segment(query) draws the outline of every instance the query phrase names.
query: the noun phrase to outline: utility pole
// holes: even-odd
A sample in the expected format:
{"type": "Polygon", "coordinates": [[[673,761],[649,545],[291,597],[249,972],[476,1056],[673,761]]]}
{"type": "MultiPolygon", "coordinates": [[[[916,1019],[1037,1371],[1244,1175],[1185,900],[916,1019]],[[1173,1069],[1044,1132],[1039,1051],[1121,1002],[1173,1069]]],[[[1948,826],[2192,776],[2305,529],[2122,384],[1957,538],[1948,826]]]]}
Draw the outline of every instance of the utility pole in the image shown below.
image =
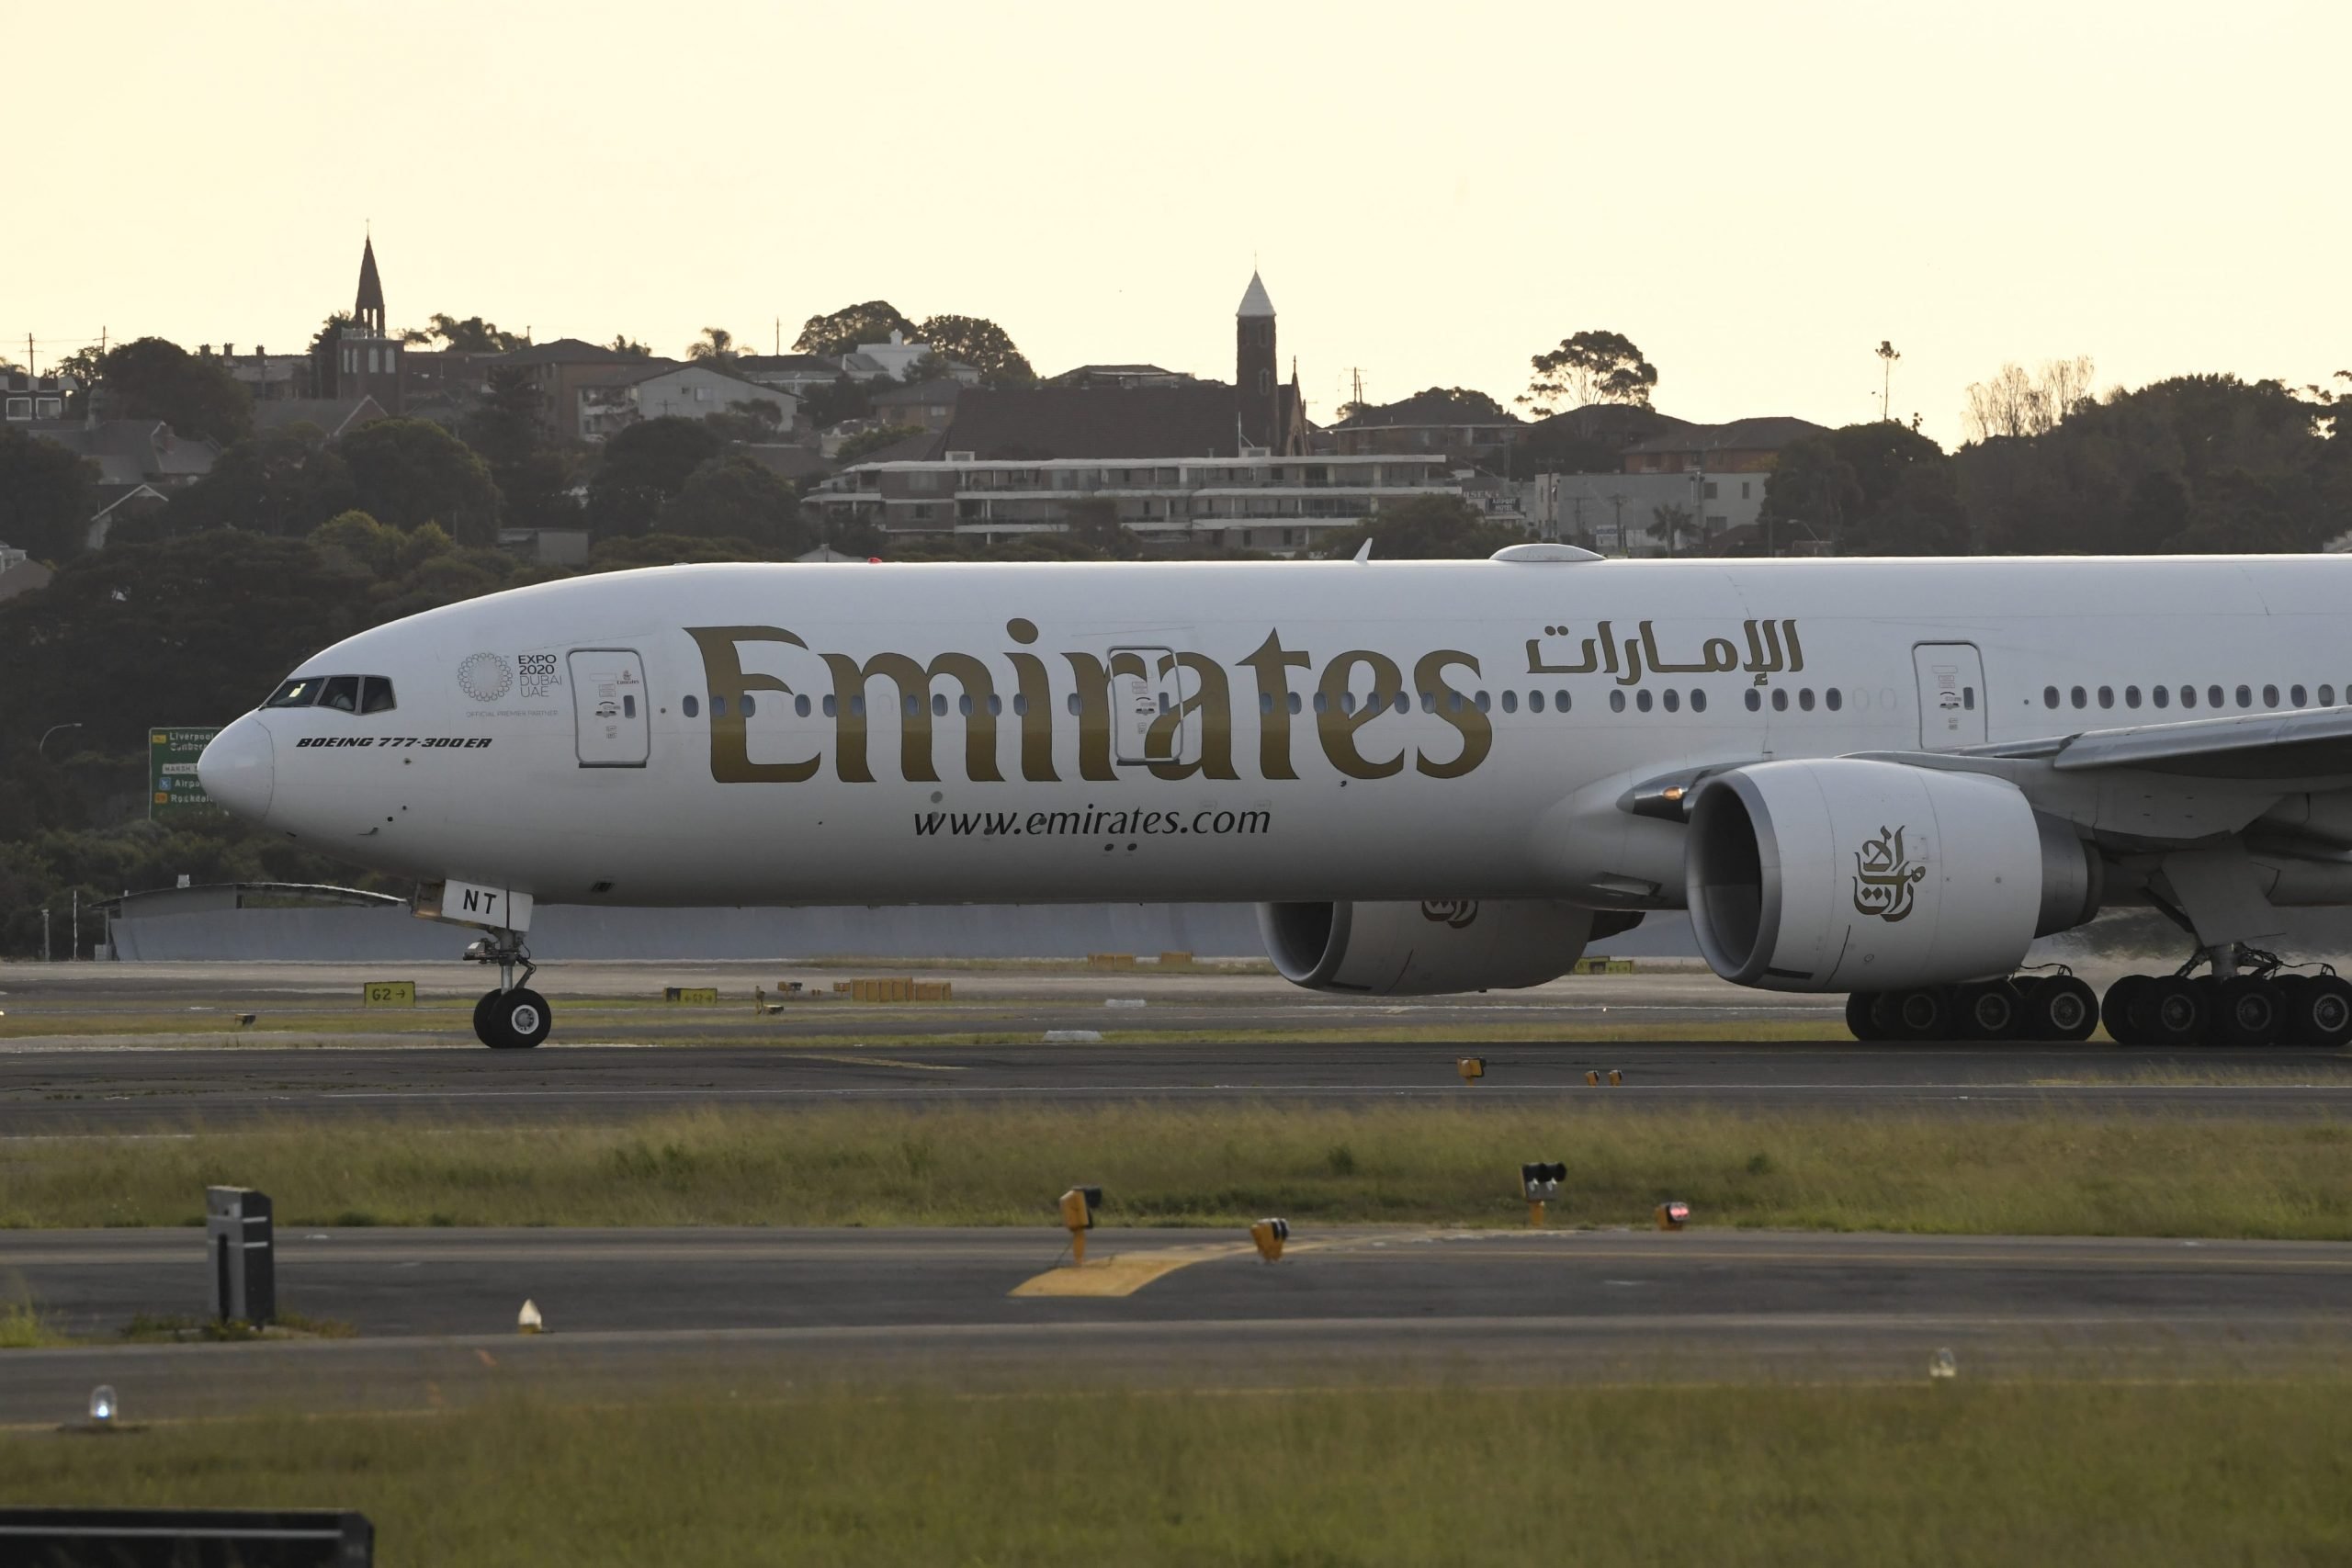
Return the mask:
{"type": "Polygon", "coordinates": [[[51,910],[45,907],[41,911],[43,937],[42,943],[42,960],[45,964],[51,961],[51,910]]]}
{"type": "Polygon", "coordinates": [[[37,370],[35,360],[35,341],[31,333],[27,333],[27,371],[28,378],[34,375],[37,370]]]}
{"type": "Polygon", "coordinates": [[[69,961],[79,961],[79,922],[78,910],[79,905],[78,886],[73,890],[72,913],[72,931],[69,953],[69,961]]]}

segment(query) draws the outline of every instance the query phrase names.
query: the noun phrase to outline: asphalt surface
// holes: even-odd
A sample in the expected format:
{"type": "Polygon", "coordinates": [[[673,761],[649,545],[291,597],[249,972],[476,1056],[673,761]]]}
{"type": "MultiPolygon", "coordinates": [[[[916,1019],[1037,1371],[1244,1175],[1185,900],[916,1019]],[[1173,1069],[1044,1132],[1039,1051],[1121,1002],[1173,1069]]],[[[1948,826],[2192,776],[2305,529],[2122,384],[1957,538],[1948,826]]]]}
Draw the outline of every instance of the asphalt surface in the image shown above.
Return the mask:
{"type": "MultiPolygon", "coordinates": [[[[1070,1382],[1202,1387],[1439,1380],[1509,1382],[1718,1377],[1915,1379],[1948,1347],[1969,1377],[2044,1373],[2126,1377],[2284,1371],[2352,1348],[2342,1306],[2352,1282],[2352,1247],[2319,1244],[1632,1231],[1476,1232],[1353,1227],[1297,1234],[1281,1264],[1261,1264],[1238,1235],[1097,1231],[1079,1282],[1136,1264],[1190,1258],[1123,1296],[1014,1295],[1026,1281],[1070,1282],[1053,1231],[288,1231],[280,1234],[277,1287],[283,1308],[353,1325],[357,1337],[231,1345],[144,1344],[0,1352],[0,1426],[44,1429],[78,1414],[91,1386],[110,1382],[133,1420],[277,1408],[424,1409],[531,1382],[618,1393],[702,1382],[754,1393],[835,1380],[991,1389],[1070,1382]],[[549,1333],[524,1337],[513,1326],[526,1297],[542,1309],[549,1333]]],[[[0,1280],[75,1335],[107,1337],[139,1312],[202,1315],[207,1277],[203,1237],[194,1230],[25,1233],[0,1240],[0,1280]]]]}
{"type": "Polygon", "coordinates": [[[983,1046],[887,1043],[869,1047],[679,1047],[546,1046],[522,1054],[472,1047],[300,1049],[91,1046],[0,1053],[0,1138],[164,1130],[275,1118],[514,1124],[617,1120],[659,1111],[713,1106],[787,1110],[832,1105],[1099,1104],[1103,1102],[1520,1105],[1536,1100],[1651,1110],[1697,1106],[1981,1114],[2052,1108],[2296,1118],[2352,1115],[2352,1060],[2301,1051],[2151,1053],[2106,1046],[1905,1047],[1792,1043],[1500,1044],[1287,1043],[983,1046]],[[1486,1077],[1465,1086],[1456,1066],[1465,1055],[1484,1059],[1486,1077]]]}

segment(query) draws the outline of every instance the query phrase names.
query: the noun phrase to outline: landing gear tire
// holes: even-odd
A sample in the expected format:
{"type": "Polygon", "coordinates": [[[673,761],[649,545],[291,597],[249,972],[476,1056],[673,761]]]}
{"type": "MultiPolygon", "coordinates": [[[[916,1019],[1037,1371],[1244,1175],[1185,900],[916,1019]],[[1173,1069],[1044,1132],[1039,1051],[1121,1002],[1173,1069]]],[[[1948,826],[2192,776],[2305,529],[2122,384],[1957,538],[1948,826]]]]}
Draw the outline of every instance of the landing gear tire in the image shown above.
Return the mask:
{"type": "Polygon", "coordinates": [[[2100,1021],[2111,1040],[2120,1044],[2135,1045],[2142,1043],[2132,1015],[2143,990],[2151,983],[2147,976],[2125,976],[2109,986],[2101,1003],[2099,1013],[2100,1021]]]}
{"type": "Polygon", "coordinates": [[[1874,1010],[1874,1019],[1885,1029],[1885,1039],[1916,1043],[1944,1039],[1951,1032],[1952,1013],[1946,991],[1939,987],[1919,987],[1886,993],[1874,1010]]]}
{"type": "Polygon", "coordinates": [[[2164,977],[2145,982],[2132,1010],[2139,1035],[2136,1043],[2159,1046],[2194,1046],[2207,1038],[2211,1019],[2210,1000],[2205,988],[2190,979],[2164,977]]]}
{"type": "Polygon", "coordinates": [[[529,1049],[537,1046],[547,1037],[552,1023],[551,1010],[543,997],[525,987],[504,991],[492,991],[480,999],[474,1012],[474,1025],[478,1038],[492,1049],[529,1049]]]}
{"type": "Polygon", "coordinates": [[[2016,987],[2006,978],[1960,987],[1954,1005],[1956,1032],[1963,1040],[1984,1042],[2006,1040],[2016,1036],[2023,1019],[2022,1000],[2016,987]]]}
{"type": "Polygon", "coordinates": [[[2352,984],[2335,975],[2299,977],[2287,1007],[2288,1038],[2301,1045],[2329,1049],[2340,1048],[2352,1042],[2352,984]]]}
{"type": "Polygon", "coordinates": [[[2024,1038],[2070,1042],[2085,1041],[2099,1022],[2098,997],[2086,982],[2071,975],[2051,976],[2033,982],[2025,993],[2021,1033],[2024,1038]]]}
{"type": "Polygon", "coordinates": [[[1884,1039],[1873,1021],[1872,1009],[1878,998],[1878,993],[1858,990],[1848,997],[1845,1008],[1846,1022],[1850,1033],[1859,1042],[1875,1042],[1884,1039]]]}
{"type": "Polygon", "coordinates": [[[2242,976],[2221,982],[2213,1036],[2222,1044],[2237,1047],[2261,1047],[2278,1042],[2287,1022],[2279,988],[2269,981],[2252,976],[2242,976]]]}

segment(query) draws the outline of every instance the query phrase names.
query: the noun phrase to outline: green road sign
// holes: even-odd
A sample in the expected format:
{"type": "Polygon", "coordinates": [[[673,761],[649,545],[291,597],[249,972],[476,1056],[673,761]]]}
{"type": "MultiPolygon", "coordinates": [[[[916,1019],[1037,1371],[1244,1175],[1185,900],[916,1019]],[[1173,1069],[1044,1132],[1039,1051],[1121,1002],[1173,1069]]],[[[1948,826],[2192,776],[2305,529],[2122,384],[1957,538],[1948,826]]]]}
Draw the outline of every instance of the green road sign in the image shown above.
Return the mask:
{"type": "Polygon", "coordinates": [[[197,760],[220,729],[216,728],[156,728],[150,730],[150,818],[160,818],[196,811],[217,812],[220,808],[207,797],[197,773],[197,760]]]}

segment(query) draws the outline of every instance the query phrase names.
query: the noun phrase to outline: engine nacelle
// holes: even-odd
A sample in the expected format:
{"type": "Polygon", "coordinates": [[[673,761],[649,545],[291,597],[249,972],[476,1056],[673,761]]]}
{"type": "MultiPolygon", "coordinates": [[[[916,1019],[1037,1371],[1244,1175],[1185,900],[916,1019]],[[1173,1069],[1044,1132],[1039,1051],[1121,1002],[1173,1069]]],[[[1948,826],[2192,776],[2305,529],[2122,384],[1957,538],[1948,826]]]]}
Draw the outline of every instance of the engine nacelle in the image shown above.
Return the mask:
{"type": "Polygon", "coordinates": [[[1282,976],[1306,988],[1382,995],[1425,995],[1529,987],[1568,974],[1592,936],[1626,930],[1639,919],[1548,900],[1443,900],[1425,902],[1315,902],[1260,904],[1259,923],[1270,956],[1282,976]]]}
{"type": "Polygon", "coordinates": [[[1717,975],[1742,985],[1788,991],[1883,990],[2004,975],[2018,965],[2033,938],[2081,924],[2098,912],[2102,865],[2095,851],[2063,823],[2038,816],[2018,788],[2005,780],[1882,761],[1830,759],[1763,763],[1712,776],[1692,804],[1686,862],[1688,906],[1701,949],[1717,975]]]}

